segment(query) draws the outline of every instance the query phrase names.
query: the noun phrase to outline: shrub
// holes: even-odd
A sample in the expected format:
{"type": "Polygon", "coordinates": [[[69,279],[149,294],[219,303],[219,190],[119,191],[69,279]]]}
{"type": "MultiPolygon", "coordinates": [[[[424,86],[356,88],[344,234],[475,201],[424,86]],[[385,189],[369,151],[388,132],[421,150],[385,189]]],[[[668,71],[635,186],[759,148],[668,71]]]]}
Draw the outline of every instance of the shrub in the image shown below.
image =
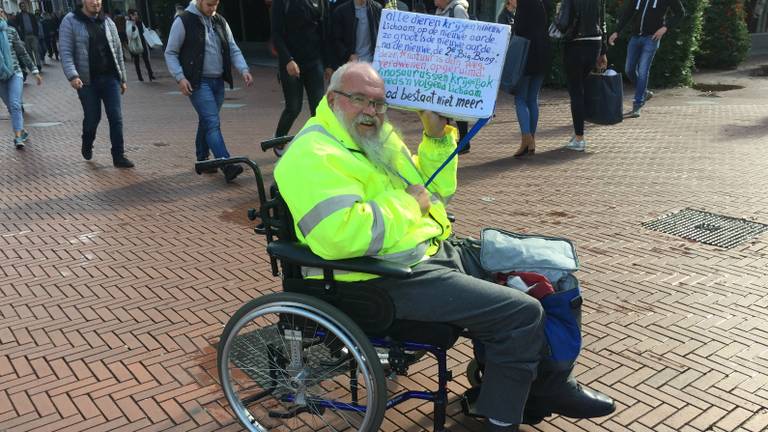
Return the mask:
{"type": "Polygon", "coordinates": [[[699,50],[696,57],[696,66],[708,68],[733,68],[746,59],[750,46],[750,38],[745,20],[745,13],[743,0],[709,0],[709,6],[704,15],[703,33],[699,50]]]}

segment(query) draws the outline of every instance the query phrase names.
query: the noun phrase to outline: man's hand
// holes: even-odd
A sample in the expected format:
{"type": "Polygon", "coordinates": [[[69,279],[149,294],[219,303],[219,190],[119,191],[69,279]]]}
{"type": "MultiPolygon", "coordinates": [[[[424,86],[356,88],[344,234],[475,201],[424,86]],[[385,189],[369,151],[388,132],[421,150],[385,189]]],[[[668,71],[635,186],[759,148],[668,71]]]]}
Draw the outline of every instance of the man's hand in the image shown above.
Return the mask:
{"type": "Polygon", "coordinates": [[[354,62],[358,61],[358,56],[354,53],[349,56],[348,62],[354,62]]]}
{"type": "Polygon", "coordinates": [[[619,36],[617,32],[615,32],[611,34],[608,40],[608,44],[612,46],[616,45],[615,44],[615,42],[618,37],[619,36]]]}
{"type": "Polygon", "coordinates": [[[188,96],[192,94],[193,90],[191,85],[189,81],[185,78],[184,78],[178,82],[178,85],[179,89],[183,95],[188,96]]]}
{"type": "Polygon", "coordinates": [[[334,71],[332,68],[328,67],[326,67],[324,71],[324,80],[327,84],[329,82],[331,78],[334,71]]]}
{"type": "Polygon", "coordinates": [[[417,184],[413,184],[406,188],[406,192],[416,199],[420,207],[422,214],[426,215],[429,210],[431,206],[430,195],[426,188],[422,185],[417,184]]]}
{"type": "Polygon", "coordinates": [[[127,89],[127,83],[121,83],[120,86],[121,95],[124,95],[127,89]]]}
{"type": "Polygon", "coordinates": [[[39,74],[34,74],[34,77],[38,86],[43,84],[43,80],[42,76],[38,73],[39,74]]]}
{"type": "Polygon", "coordinates": [[[667,31],[668,30],[666,26],[662,26],[661,28],[656,31],[652,37],[652,40],[656,41],[660,41],[667,31]]]}
{"type": "Polygon", "coordinates": [[[70,81],[70,85],[76,90],[78,90],[82,88],[83,87],[83,83],[79,77],[78,77],[71,80],[70,81]]]}
{"type": "Polygon", "coordinates": [[[607,67],[608,64],[607,55],[603,54],[598,59],[598,63],[597,61],[596,68],[600,71],[604,71],[607,67]]]}
{"type": "Polygon", "coordinates": [[[242,74],[243,79],[245,83],[246,87],[248,87],[252,86],[253,82],[253,78],[250,72],[246,72],[242,74]]]}
{"type": "Polygon", "coordinates": [[[295,61],[292,60],[286,64],[286,70],[289,75],[290,76],[298,78],[300,75],[300,69],[298,65],[295,61]]]}
{"type": "Polygon", "coordinates": [[[428,137],[440,139],[444,137],[444,130],[447,123],[448,119],[434,112],[425,110],[418,113],[423,125],[424,131],[428,137]]]}

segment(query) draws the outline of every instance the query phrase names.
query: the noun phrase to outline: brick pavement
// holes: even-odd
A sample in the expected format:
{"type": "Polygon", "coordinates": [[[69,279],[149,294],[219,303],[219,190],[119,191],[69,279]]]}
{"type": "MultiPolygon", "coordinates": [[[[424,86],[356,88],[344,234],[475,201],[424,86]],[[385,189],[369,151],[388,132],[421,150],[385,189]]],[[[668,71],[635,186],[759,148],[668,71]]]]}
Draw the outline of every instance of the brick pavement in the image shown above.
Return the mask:
{"type": "MultiPolygon", "coordinates": [[[[92,163],[79,157],[80,106],[57,66],[45,68],[45,86],[24,88],[31,142],[24,151],[13,150],[6,111],[0,124],[0,268],[0,431],[94,431],[237,430],[216,382],[214,344],[229,315],[248,299],[280,288],[268,270],[263,239],[254,235],[243,211],[254,203],[254,181],[246,176],[227,186],[220,177],[193,175],[195,114],[164,73],[157,83],[130,82],[124,110],[129,156],[138,163],[135,170],[119,171],[110,167],[106,123],[101,126],[92,163]]],[[[619,408],[611,418],[575,421],[558,417],[524,431],[759,431],[768,429],[768,321],[768,244],[765,236],[727,251],[644,230],[639,223],[685,206],[768,222],[768,170],[765,149],[768,144],[768,81],[739,71],[696,76],[701,82],[739,83],[748,87],[708,99],[689,89],[660,91],[640,118],[611,127],[588,126],[589,152],[577,155],[560,149],[570,133],[568,107],[562,91],[544,91],[537,155],[518,161],[510,157],[519,139],[510,97],[501,98],[498,116],[473,143],[472,153],[461,159],[460,188],[451,205],[460,234],[477,235],[483,225],[569,237],[577,242],[583,267],[578,274],[585,286],[585,347],[577,370],[580,381],[615,397],[619,408]]],[[[257,150],[256,142],[272,134],[281,103],[273,69],[255,69],[257,88],[227,92],[227,103],[245,105],[224,111],[223,128],[231,153],[253,157],[270,174],[274,158],[257,150]]],[[[456,398],[468,384],[462,373],[472,351],[463,343],[452,350],[449,365],[459,376],[451,385],[451,431],[479,431],[478,423],[462,416],[456,398]]],[[[420,431],[429,422],[430,404],[410,403],[387,415],[384,430],[420,431]]],[[[400,385],[434,380],[434,364],[427,361],[413,368],[411,377],[399,379],[400,385]]],[[[406,136],[420,132],[412,117],[394,113],[406,136]]]]}

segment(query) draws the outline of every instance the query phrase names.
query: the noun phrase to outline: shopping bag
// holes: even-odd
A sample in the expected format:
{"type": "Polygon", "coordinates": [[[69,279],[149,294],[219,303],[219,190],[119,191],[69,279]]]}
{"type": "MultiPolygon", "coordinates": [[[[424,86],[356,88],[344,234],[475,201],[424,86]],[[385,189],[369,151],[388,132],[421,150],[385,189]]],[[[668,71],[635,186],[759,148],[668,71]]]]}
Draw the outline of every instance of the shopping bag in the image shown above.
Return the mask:
{"type": "Polygon", "coordinates": [[[143,34],[149,48],[154,49],[158,48],[162,48],[163,44],[160,38],[155,30],[149,29],[145,29],[143,34]]]}
{"type": "Polygon", "coordinates": [[[622,75],[613,70],[609,69],[602,73],[591,73],[587,78],[585,84],[585,119],[592,123],[606,125],[612,125],[622,122],[623,118],[623,90],[622,75]]]}
{"type": "Polygon", "coordinates": [[[128,51],[133,55],[142,55],[144,48],[141,42],[140,36],[138,30],[135,30],[132,35],[128,42],[128,51]]]}
{"type": "Polygon", "coordinates": [[[529,40],[520,36],[512,35],[510,39],[500,80],[500,89],[508,93],[513,91],[520,79],[524,74],[527,61],[527,57],[530,44],[529,40]]]}

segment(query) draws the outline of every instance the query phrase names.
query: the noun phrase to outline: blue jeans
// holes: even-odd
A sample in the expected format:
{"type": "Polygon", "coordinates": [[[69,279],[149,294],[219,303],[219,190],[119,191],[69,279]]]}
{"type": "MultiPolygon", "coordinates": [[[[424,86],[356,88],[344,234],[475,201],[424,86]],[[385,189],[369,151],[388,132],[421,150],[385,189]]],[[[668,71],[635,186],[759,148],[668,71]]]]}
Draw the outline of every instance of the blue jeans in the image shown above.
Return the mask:
{"type": "Polygon", "coordinates": [[[77,91],[84,113],[82,139],[83,147],[92,147],[101,118],[102,102],[107,116],[110,131],[111,151],[113,159],[122,157],[124,153],[123,123],[121,109],[120,81],[115,75],[95,75],[89,83],[77,91]]]}
{"type": "Polygon", "coordinates": [[[632,36],[628,45],[625,69],[627,75],[630,81],[636,85],[634,103],[634,107],[642,107],[645,102],[645,98],[650,70],[654,56],[660,44],[660,41],[654,41],[650,35],[648,36],[632,36]]]}
{"type": "Polygon", "coordinates": [[[535,134],[537,127],[539,115],[539,108],[538,97],[544,81],[544,75],[524,75],[519,81],[515,89],[515,104],[517,117],[522,134],[535,134]]]}
{"type": "Polygon", "coordinates": [[[220,78],[207,78],[203,77],[198,88],[194,90],[190,97],[191,102],[198,115],[199,120],[195,143],[196,147],[196,156],[198,161],[207,160],[211,151],[215,158],[229,158],[230,155],[226,148],[221,130],[220,115],[219,113],[225,97],[224,80],[220,78]]]}
{"type": "Polygon", "coordinates": [[[13,75],[11,78],[5,81],[0,81],[0,96],[7,107],[10,115],[13,129],[16,132],[23,130],[24,126],[22,106],[23,75],[19,73],[13,75]]]}

